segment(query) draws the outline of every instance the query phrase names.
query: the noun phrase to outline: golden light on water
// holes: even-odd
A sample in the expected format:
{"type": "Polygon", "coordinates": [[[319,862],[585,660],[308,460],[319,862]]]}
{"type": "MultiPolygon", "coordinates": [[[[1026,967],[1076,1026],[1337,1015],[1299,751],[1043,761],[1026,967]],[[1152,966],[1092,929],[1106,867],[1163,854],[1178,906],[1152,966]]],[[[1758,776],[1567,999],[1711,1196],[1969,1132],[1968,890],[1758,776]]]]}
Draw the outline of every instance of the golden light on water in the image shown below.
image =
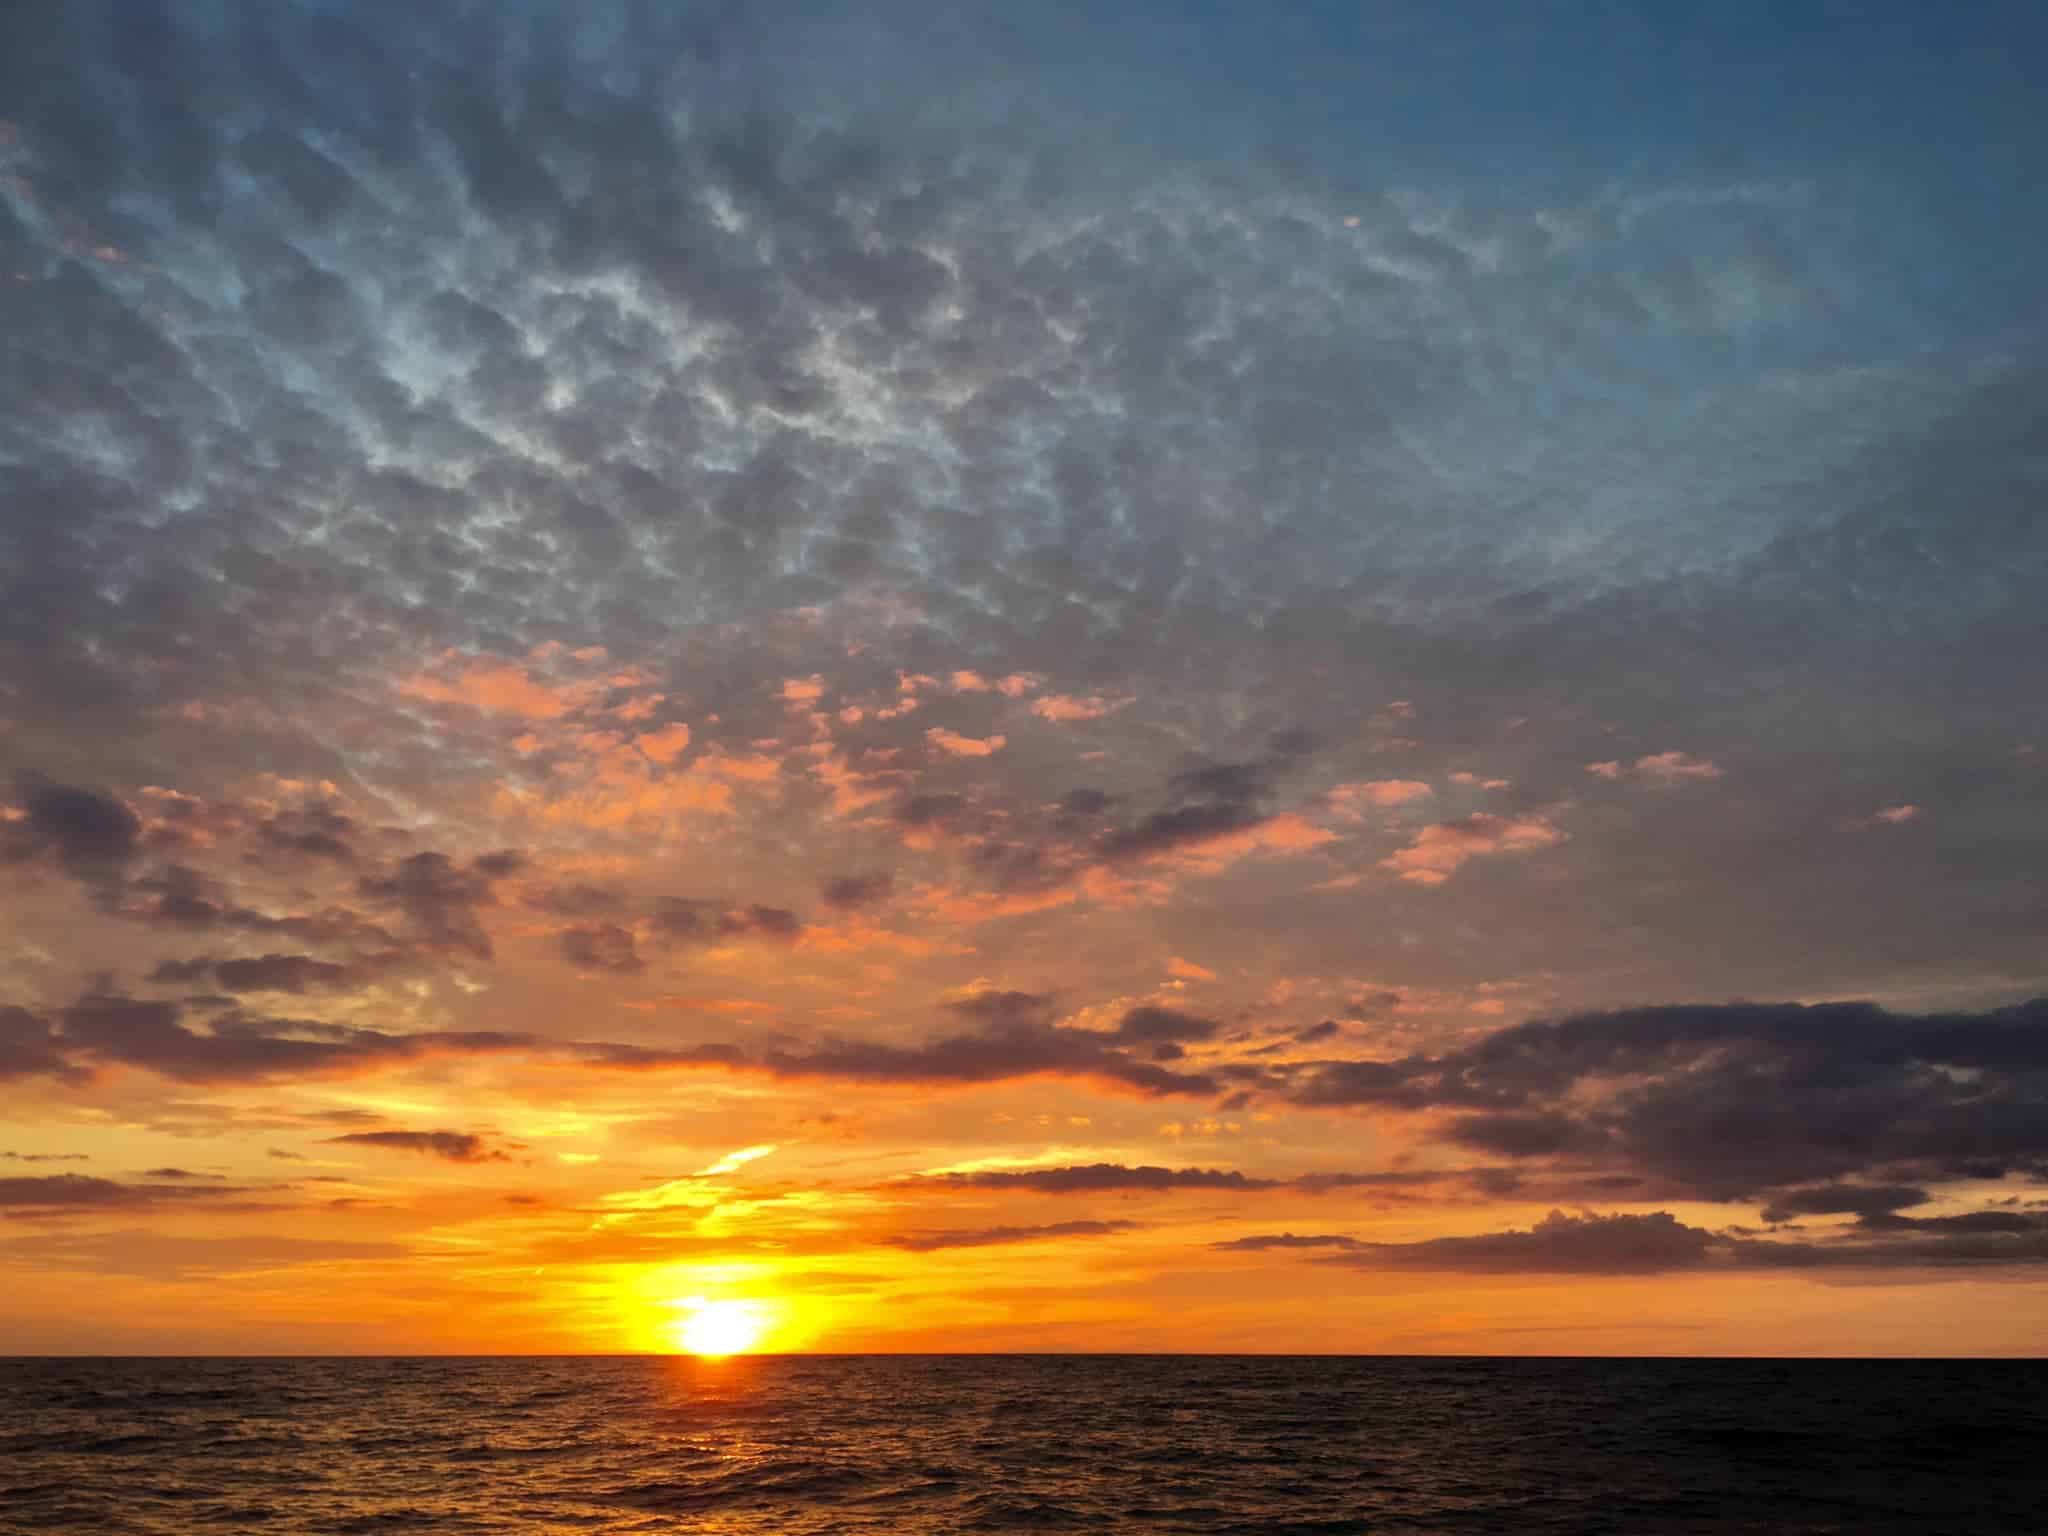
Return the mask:
{"type": "Polygon", "coordinates": [[[717,1357],[745,1353],[755,1349],[767,1332],[771,1322],[762,1304],[745,1300],[709,1300],[694,1296],[677,1304],[689,1313],[673,1326],[675,1341],[683,1351],[700,1356],[717,1357]]]}

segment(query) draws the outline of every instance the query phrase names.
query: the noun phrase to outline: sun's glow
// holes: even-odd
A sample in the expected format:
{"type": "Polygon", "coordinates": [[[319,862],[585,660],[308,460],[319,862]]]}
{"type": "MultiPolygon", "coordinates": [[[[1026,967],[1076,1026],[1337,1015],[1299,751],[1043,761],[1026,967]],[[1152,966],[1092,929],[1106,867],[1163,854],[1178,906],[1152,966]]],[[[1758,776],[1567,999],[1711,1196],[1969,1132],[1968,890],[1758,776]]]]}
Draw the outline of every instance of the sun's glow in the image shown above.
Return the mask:
{"type": "Polygon", "coordinates": [[[689,1314],[674,1326],[674,1335],[682,1350],[701,1356],[724,1356],[748,1352],[758,1344],[768,1327],[768,1317],[760,1304],[742,1300],[709,1300],[695,1296],[679,1303],[689,1314]]]}

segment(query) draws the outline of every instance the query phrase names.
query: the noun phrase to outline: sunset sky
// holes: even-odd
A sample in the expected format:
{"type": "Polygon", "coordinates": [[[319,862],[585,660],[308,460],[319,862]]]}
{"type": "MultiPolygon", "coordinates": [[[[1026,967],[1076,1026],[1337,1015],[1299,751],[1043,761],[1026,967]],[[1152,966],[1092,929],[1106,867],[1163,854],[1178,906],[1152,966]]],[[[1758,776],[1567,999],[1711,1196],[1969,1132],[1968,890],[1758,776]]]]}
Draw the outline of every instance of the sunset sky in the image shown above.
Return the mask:
{"type": "Polygon", "coordinates": [[[2048,223],[2048,11],[2035,4],[478,4],[21,0],[0,19],[0,1353],[1091,1349],[1527,1353],[2027,1353],[2048,1340],[2048,223]]]}

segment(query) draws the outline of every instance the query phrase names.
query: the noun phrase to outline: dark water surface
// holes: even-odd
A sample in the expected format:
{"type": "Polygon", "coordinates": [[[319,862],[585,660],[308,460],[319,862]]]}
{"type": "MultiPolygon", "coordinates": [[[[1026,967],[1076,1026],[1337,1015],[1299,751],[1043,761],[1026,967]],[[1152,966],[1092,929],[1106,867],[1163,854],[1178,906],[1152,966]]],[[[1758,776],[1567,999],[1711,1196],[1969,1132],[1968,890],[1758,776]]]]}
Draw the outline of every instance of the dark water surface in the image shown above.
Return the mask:
{"type": "Polygon", "coordinates": [[[2048,1364],[1216,1357],[812,1357],[706,1362],[649,1358],[0,1361],[0,1530],[83,1532],[645,1532],[752,1533],[1047,1531],[1252,1532],[2048,1532],[2048,1364]]]}

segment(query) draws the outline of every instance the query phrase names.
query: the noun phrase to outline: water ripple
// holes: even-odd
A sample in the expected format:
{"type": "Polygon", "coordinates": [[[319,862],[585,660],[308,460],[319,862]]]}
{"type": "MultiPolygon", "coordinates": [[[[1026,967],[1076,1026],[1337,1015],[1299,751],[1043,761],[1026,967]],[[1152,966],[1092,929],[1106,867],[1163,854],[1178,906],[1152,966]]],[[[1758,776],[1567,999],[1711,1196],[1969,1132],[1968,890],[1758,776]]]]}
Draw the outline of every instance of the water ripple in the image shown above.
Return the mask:
{"type": "Polygon", "coordinates": [[[527,1536],[691,1530],[717,1536],[834,1536],[863,1532],[1137,1531],[1166,1533],[1543,1532],[2038,1532],[2045,1499],[2038,1447],[2048,1443],[2048,1365],[2036,1362],[1739,1362],[1037,1357],[810,1358],[719,1361],[622,1359],[0,1361],[0,1530],[150,1536],[214,1529],[316,1536],[407,1531],[527,1536]]]}

